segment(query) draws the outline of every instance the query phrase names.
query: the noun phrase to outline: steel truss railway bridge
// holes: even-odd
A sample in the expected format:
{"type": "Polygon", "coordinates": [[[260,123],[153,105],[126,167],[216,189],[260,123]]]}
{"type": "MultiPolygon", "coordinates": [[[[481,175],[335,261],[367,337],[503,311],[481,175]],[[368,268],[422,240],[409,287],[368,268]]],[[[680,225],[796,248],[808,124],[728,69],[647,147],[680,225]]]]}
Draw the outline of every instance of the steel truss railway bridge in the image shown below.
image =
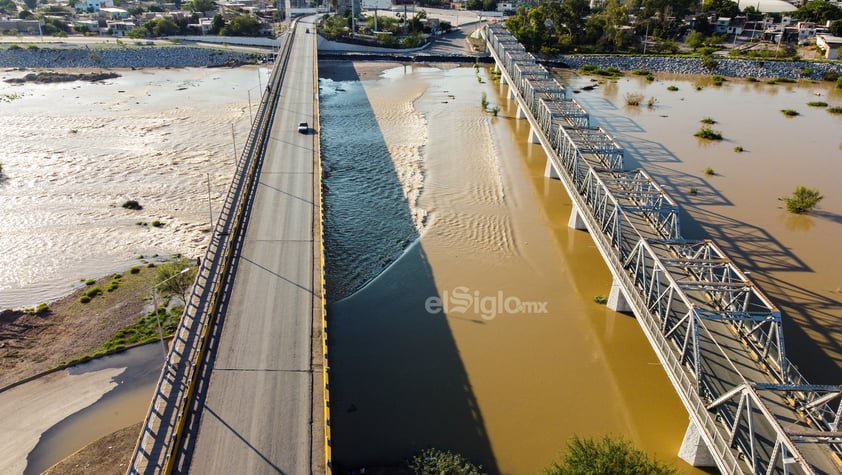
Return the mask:
{"type": "Polygon", "coordinates": [[[566,96],[565,88],[500,24],[488,24],[482,32],[503,80],[508,86],[508,98],[518,101],[518,116],[530,122],[530,141],[541,144],[547,155],[546,175],[561,180],[574,203],[569,226],[589,231],[614,278],[608,304],[613,310],[633,312],[690,415],[690,421],[679,456],[697,466],[716,466],[724,473],[779,474],[842,473],[842,433],[839,428],[842,417],[842,386],[810,385],[786,357],[780,311],[713,241],[683,239],[679,221],[679,207],[643,169],[624,169],[622,148],[605,130],[590,125],[588,113],[578,102],[566,96]]]}

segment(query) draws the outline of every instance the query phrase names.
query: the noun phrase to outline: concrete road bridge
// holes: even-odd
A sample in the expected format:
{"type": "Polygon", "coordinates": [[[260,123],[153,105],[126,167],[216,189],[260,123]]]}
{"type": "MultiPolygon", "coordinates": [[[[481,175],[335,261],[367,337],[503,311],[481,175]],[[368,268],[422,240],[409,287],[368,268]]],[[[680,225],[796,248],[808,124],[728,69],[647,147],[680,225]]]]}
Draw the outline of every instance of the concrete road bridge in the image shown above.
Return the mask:
{"type": "Polygon", "coordinates": [[[281,39],[280,50],[259,107],[183,317],[172,344],[131,461],[129,473],[331,473],[324,309],[320,155],[314,126],[318,124],[318,91],[315,35],[305,32],[313,20],[304,19],[281,39]],[[299,122],[307,122],[306,134],[298,130],[299,122]]]}
{"type": "Polygon", "coordinates": [[[712,241],[683,239],[679,221],[679,207],[643,169],[626,169],[623,165],[623,149],[604,129],[590,126],[588,113],[576,100],[567,97],[565,89],[501,24],[489,24],[482,32],[502,79],[508,86],[508,98],[518,102],[518,117],[530,122],[530,141],[540,143],[547,155],[546,176],[561,180],[574,205],[568,226],[589,231],[614,278],[607,304],[614,310],[633,312],[690,415],[690,421],[679,455],[695,466],[717,466],[723,473],[780,474],[842,474],[842,432],[838,431],[842,414],[842,386],[810,385],[786,357],[780,312],[738,266],[712,241]]]}

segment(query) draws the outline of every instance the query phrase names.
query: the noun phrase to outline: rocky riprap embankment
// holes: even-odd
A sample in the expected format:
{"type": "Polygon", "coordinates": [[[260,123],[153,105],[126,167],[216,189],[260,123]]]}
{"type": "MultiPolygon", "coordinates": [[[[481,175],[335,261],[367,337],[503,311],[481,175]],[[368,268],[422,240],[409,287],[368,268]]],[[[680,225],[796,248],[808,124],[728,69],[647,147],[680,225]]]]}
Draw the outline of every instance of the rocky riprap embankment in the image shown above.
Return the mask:
{"type": "Polygon", "coordinates": [[[641,56],[598,56],[570,55],[556,58],[557,62],[562,63],[571,68],[577,69],[586,64],[594,65],[600,68],[613,67],[624,71],[643,70],[666,73],[706,75],[716,74],[729,77],[786,78],[796,79],[805,78],[820,80],[826,71],[833,70],[842,75],[842,62],[776,61],[750,60],[720,58],[716,57],[717,65],[713,70],[705,68],[700,58],[688,58],[641,56]],[[807,77],[802,73],[807,67],[813,71],[807,77]]]}
{"type": "Polygon", "coordinates": [[[0,48],[0,67],[37,68],[164,68],[171,67],[195,67],[237,65],[254,61],[253,55],[243,53],[184,46],[166,47],[86,48],[0,48]]]}
{"type": "Polygon", "coordinates": [[[92,82],[115,78],[121,75],[111,72],[107,73],[73,74],[53,72],[48,72],[30,73],[20,78],[10,78],[5,80],[5,82],[18,84],[28,82],[42,83],[65,82],[70,82],[79,80],[92,82]]]}

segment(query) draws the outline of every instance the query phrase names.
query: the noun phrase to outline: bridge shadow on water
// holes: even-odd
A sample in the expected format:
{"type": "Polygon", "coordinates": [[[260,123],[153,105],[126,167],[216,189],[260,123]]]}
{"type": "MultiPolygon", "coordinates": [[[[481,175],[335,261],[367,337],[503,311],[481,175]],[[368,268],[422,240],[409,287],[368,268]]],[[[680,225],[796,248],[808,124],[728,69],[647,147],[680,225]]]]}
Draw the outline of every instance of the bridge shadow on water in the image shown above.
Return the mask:
{"type": "MultiPolygon", "coordinates": [[[[592,122],[607,130],[625,150],[625,163],[627,168],[643,167],[681,207],[680,215],[682,235],[689,239],[709,239],[719,245],[742,270],[749,272],[751,278],[782,312],[784,324],[784,339],[788,356],[809,382],[817,384],[838,384],[842,379],[842,329],[838,324],[839,310],[842,305],[842,293],[833,289],[810,289],[785,278],[793,273],[813,273],[813,269],[773,235],[764,228],[715,211],[713,207],[734,206],[733,202],[713,185],[709,179],[672,169],[668,164],[683,162],[681,158],[661,144],[629,134],[647,132],[630,117],[592,117],[592,122]]],[[[787,216],[787,226],[810,228],[812,218],[842,222],[842,216],[820,211],[813,211],[810,216],[787,216]]],[[[605,107],[590,108],[591,101],[600,104],[606,99],[587,96],[585,108],[590,111],[617,114],[622,111],[605,107]]]]}
{"type": "Polygon", "coordinates": [[[419,237],[411,204],[407,202],[399,175],[378,125],[372,105],[361,86],[360,77],[351,63],[320,62],[320,77],[324,79],[321,104],[322,153],[324,170],[325,233],[328,299],[328,336],[330,369],[331,421],[333,460],[337,473],[347,473],[360,467],[399,466],[422,449],[432,447],[460,453],[492,474],[499,473],[480,411],[448,321],[443,314],[427,312],[427,299],[439,297],[434,274],[419,237]],[[325,92],[330,82],[331,97],[325,92]]]}

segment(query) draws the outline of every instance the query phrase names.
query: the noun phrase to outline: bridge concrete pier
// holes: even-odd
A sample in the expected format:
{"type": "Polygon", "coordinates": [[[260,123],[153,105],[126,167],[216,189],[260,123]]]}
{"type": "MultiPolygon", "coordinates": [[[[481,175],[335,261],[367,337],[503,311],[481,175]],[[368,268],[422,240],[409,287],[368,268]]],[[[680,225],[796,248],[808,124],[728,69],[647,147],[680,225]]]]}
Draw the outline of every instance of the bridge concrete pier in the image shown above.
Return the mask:
{"type": "Polygon", "coordinates": [[[622,284],[616,277],[614,277],[606,305],[608,308],[617,312],[623,312],[632,313],[633,309],[629,303],[623,289],[622,284]]]}
{"type": "Polygon", "coordinates": [[[686,431],[678,454],[680,458],[695,467],[717,467],[715,460],[707,446],[701,437],[700,431],[695,423],[691,420],[686,431]]]}
{"type": "Polygon", "coordinates": [[[544,175],[545,177],[553,179],[560,179],[560,176],[552,161],[548,156],[545,168],[544,175]]]}
{"type": "MultiPolygon", "coordinates": [[[[568,227],[578,230],[588,231],[585,220],[582,217],[581,212],[578,208],[574,202],[568,222],[568,227]]],[[[556,174],[559,173],[554,169],[553,169],[556,174]]]]}
{"type": "Polygon", "coordinates": [[[526,112],[523,107],[519,104],[517,110],[516,115],[516,119],[523,119],[527,117],[526,112]]]}
{"type": "MultiPolygon", "coordinates": [[[[529,143],[536,144],[540,144],[541,142],[539,134],[536,131],[534,127],[530,125],[530,130],[528,139],[529,143]]],[[[549,157],[548,160],[549,162],[549,157]]]]}

